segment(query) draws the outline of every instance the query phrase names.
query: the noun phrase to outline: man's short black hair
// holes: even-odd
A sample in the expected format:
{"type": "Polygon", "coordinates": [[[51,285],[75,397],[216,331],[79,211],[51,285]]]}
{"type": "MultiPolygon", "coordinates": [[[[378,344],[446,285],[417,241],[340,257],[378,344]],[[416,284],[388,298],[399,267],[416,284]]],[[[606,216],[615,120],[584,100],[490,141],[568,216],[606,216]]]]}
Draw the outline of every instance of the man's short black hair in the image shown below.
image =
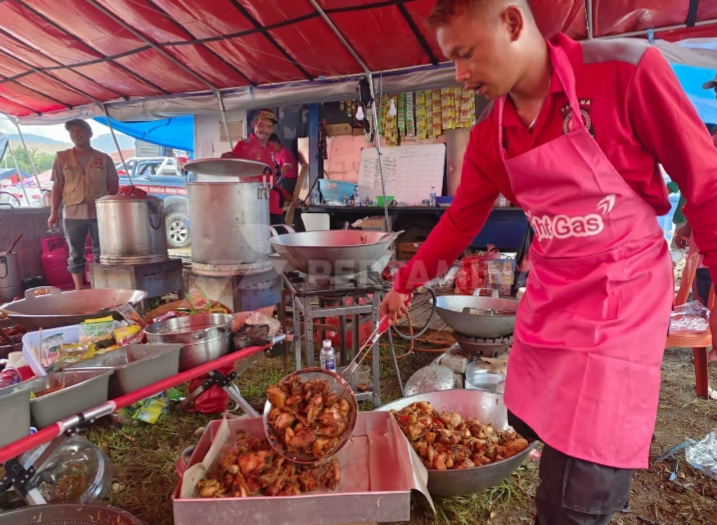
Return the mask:
{"type": "Polygon", "coordinates": [[[281,142],[277,134],[276,133],[272,133],[268,139],[268,142],[276,143],[281,145],[281,142]]]}

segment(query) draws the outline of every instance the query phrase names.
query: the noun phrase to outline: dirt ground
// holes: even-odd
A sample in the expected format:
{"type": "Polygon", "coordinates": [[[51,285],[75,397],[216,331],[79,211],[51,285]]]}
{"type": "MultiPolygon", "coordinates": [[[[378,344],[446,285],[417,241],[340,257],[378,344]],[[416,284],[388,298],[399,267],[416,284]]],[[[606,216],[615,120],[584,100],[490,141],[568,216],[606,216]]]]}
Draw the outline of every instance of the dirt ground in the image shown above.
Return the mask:
{"type": "MultiPolygon", "coordinates": [[[[717,523],[717,482],[686,464],[682,452],[658,465],[655,459],[687,437],[698,440],[717,427],[717,401],[697,399],[694,393],[694,374],[690,351],[668,350],[665,354],[660,404],[649,469],[636,473],[630,500],[630,512],[614,516],[611,525],[662,525],[679,524],[704,525],[717,523]],[[679,458],[678,478],[672,482],[668,480],[679,458]]],[[[135,514],[146,525],[168,525],[173,524],[171,494],[178,481],[175,468],[179,453],[198,439],[195,433],[211,417],[173,412],[164,416],[157,425],[118,425],[106,420],[83,432],[95,443],[99,444],[114,462],[114,483],[107,502],[135,514]]],[[[412,524],[531,525],[538,466],[537,458],[530,458],[515,474],[493,489],[472,496],[436,499],[437,514],[433,514],[422,496],[414,495],[412,502],[412,524]]],[[[282,359],[263,359],[238,381],[243,394],[257,408],[263,404],[265,388],[285,375],[282,359]]],[[[399,361],[404,380],[435,357],[431,354],[413,353],[399,361]]],[[[398,386],[389,362],[382,363],[381,380],[384,402],[398,397],[398,386]]],[[[22,505],[13,494],[0,495],[0,509],[22,505]]],[[[713,384],[717,384],[717,366],[710,373],[713,384]]],[[[362,409],[372,409],[371,403],[364,403],[362,409]]]]}

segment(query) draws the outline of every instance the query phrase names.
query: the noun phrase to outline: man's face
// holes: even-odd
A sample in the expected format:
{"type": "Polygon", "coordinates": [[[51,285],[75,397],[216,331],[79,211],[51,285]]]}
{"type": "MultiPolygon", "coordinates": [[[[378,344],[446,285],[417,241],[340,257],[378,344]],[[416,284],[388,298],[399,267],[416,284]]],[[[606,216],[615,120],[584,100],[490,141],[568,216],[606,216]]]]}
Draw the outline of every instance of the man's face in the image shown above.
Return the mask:
{"type": "Polygon", "coordinates": [[[266,141],[271,135],[274,131],[274,122],[269,119],[259,119],[253,123],[253,127],[254,133],[258,139],[266,141]]]}
{"type": "MultiPolygon", "coordinates": [[[[516,39],[514,21],[507,16],[505,9],[498,4],[498,9],[487,8],[479,13],[463,13],[456,16],[446,25],[442,25],[437,28],[437,39],[443,53],[456,65],[456,81],[463,83],[466,89],[476,89],[477,93],[491,100],[498,98],[509,93],[518,80],[520,68],[520,45],[516,39]]],[[[510,15],[520,12],[515,8],[510,7],[510,15]]]]}
{"type": "Polygon", "coordinates": [[[85,129],[83,126],[72,125],[69,130],[70,138],[74,145],[78,147],[85,147],[89,145],[92,134],[85,129]]]}

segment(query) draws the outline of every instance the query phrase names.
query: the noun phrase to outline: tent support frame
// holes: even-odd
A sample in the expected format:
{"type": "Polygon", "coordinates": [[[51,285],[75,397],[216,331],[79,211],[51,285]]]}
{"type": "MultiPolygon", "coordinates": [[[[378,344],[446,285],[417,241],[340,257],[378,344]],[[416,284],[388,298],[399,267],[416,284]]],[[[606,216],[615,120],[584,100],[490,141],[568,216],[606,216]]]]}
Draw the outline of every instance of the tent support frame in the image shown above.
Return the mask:
{"type": "Polygon", "coordinates": [[[42,188],[38,177],[38,173],[36,167],[28,149],[20,126],[16,118],[11,118],[11,120],[15,126],[17,130],[33,171],[33,175],[39,191],[42,197],[42,188]]]}
{"type": "Polygon", "coordinates": [[[10,140],[8,140],[8,148],[13,159],[13,160],[17,174],[20,179],[20,185],[21,189],[29,207],[33,206],[27,193],[27,190],[23,182],[20,169],[10,140]]]}
{"type": "Polygon", "coordinates": [[[316,0],[309,0],[315,9],[359,65],[364,69],[369,82],[370,92],[373,99],[373,129],[375,142],[379,163],[379,169],[384,206],[384,214],[387,228],[390,223],[388,211],[388,204],[386,196],[383,161],[382,156],[379,131],[378,109],[373,78],[373,73],[345,38],[316,0]]]}

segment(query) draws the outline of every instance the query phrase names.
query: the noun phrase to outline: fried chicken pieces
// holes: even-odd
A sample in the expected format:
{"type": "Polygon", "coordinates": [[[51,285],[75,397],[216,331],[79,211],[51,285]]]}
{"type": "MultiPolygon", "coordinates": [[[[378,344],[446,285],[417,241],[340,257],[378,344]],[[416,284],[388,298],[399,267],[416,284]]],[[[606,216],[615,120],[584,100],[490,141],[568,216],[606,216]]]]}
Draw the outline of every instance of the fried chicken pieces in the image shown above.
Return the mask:
{"type": "Polygon", "coordinates": [[[304,382],[299,376],[294,376],[269,388],[267,392],[268,398],[273,407],[268,417],[270,437],[278,450],[285,454],[305,454],[320,460],[332,456],[343,435],[348,429],[348,424],[351,413],[351,407],[348,401],[330,392],[328,382],[320,379],[304,382]]]}
{"type": "Polygon", "coordinates": [[[270,496],[291,496],[314,491],[322,486],[334,491],[340,480],[339,462],[334,458],[322,464],[303,466],[289,462],[274,452],[266,440],[250,437],[240,434],[232,451],[215,467],[212,473],[197,483],[197,494],[202,498],[247,497],[259,495],[270,496]]]}
{"type": "Polygon", "coordinates": [[[398,411],[392,410],[393,415],[402,431],[427,468],[439,470],[472,468],[489,464],[514,456],[528,447],[528,441],[513,431],[497,431],[490,425],[482,425],[479,421],[470,418],[464,419],[456,412],[438,412],[427,402],[416,402],[398,411]]]}

